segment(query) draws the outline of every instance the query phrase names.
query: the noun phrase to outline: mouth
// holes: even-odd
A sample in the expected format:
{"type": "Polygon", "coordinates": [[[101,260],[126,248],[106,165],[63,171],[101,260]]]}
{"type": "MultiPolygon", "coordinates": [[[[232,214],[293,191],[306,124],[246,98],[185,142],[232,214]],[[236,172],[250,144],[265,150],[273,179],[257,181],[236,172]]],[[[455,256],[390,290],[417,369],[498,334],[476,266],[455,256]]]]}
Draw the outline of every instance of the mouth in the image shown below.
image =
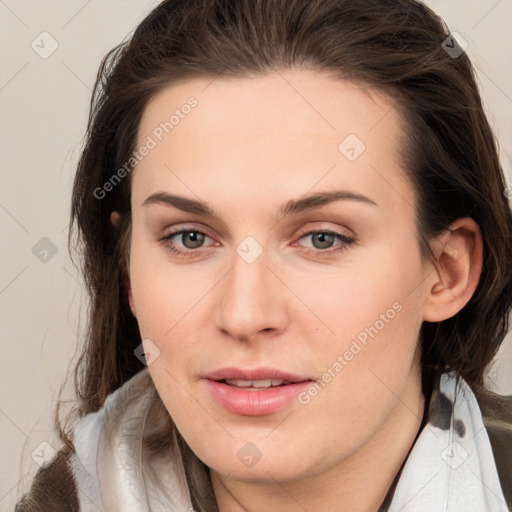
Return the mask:
{"type": "Polygon", "coordinates": [[[255,391],[272,388],[285,385],[284,386],[292,384],[290,381],[286,381],[282,379],[274,379],[252,380],[247,380],[235,379],[224,379],[217,382],[222,382],[232,387],[245,389],[249,391],[255,391]]]}
{"type": "Polygon", "coordinates": [[[226,367],[215,370],[203,375],[203,378],[216,381],[224,381],[228,384],[235,385],[242,387],[267,387],[284,385],[313,380],[311,376],[303,376],[275,368],[267,367],[261,367],[253,369],[247,369],[236,367],[226,367]]]}
{"type": "Polygon", "coordinates": [[[297,396],[314,382],[314,379],[271,368],[259,368],[251,370],[231,367],[217,370],[203,376],[211,395],[218,404],[231,413],[244,416],[260,416],[272,414],[293,403],[297,396]]]}

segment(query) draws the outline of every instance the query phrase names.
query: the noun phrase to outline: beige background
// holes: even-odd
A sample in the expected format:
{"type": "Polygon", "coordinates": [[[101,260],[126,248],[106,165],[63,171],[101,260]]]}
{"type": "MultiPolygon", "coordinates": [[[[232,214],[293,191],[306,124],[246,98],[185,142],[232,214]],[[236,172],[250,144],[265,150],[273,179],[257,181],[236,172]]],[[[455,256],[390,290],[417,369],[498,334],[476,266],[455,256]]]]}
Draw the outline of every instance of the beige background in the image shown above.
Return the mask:
{"type": "MultiPolygon", "coordinates": [[[[1,248],[0,289],[1,352],[0,357],[0,511],[12,510],[18,491],[25,488],[38,466],[30,454],[43,441],[35,456],[48,457],[56,444],[51,421],[55,399],[77,345],[79,319],[86,319],[80,304],[85,298],[81,277],[71,263],[66,248],[72,178],[86,124],[90,95],[101,57],[129,33],[157,1],[135,0],[0,0],[0,30],[2,61],[0,72],[0,134],[1,156],[0,217],[1,248]],[[43,59],[38,53],[49,52],[54,44],[59,46],[49,57],[43,59]],[[47,249],[46,262],[40,260],[35,252],[42,258],[47,249]]],[[[512,181],[512,40],[510,28],[512,17],[512,0],[432,0],[425,2],[445,18],[452,32],[458,32],[469,44],[468,51],[476,67],[487,111],[501,143],[501,155],[509,186],[512,181]]],[[[509,336],[489,376],[489,386],[503,393],[512,393],[512,340],[509,336]]]]}

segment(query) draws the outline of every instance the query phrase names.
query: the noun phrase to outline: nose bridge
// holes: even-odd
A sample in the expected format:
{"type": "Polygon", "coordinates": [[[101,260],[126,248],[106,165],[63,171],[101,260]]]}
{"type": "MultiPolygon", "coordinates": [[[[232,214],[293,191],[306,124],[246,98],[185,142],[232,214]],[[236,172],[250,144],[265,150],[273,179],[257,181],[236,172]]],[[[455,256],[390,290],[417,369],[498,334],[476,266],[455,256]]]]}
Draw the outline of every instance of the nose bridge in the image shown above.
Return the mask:
{"type": "Polygon", "coordinates": [[[233,256],[232,267],[225,280],[221,298],[218,305],[217,318],[218,327],[230,333],[234,338],[243,339],[249,339],[262,330],[272,328],[281,328],[285,313],[283,306],[283,291],[279,289],[282,285],[271,269],[270,253],[265,249],[252,237],[247,237],[237,246],[233,256]]]}

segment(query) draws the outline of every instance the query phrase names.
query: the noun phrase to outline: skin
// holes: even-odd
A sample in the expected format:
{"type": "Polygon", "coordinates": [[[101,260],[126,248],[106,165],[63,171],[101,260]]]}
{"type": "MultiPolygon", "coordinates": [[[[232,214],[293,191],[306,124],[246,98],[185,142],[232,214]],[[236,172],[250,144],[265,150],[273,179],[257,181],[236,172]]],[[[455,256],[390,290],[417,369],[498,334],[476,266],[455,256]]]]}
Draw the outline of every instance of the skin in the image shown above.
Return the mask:
{"type": "Polygon", "coordinates": [[[161,352],[148,367],[159,394],[182,435],[199,458],[208,465],[220,512],[323,510],[377,511],[418,432],[425,404],[421,388],[418,334],[423,320],[440,321],[457,313],[469,300],[476,287],[482,266],[482,242],[478,226],[471,218],[458,219],[445,234],[433,242],[437,266],[421,261],[414,217],[414,193],[402,169],[397,147],[406,132],[392,98],[357,84],[307,70],[287,70],[253,78],[197,78],[165,89],[146,106],[139,130],[139,147],[156,127],[193,95],[199,103],[136,167],[132,176],[132,229],[130,255],[130,303],[142,334],[161,352]],[[296,401],[274,414],[257,417],[232,414],[213,401],[201,375],[224,366],[252,367],[269,366],[318,380],[349,347],[358,334],[371,326],[397,302],[402,307],[306,406],[296,401]],[[279,205],[307,194],[337,188],[370,197],[377,205],[343,199],[296,215],[280,216],[279,205]],[[165,204],[142,205],[145,199],[155,192],[167,192],[205,201],[217,212],[220,220],[185,212],[165,204]],[[367,146],[355,161],[349,161],[338,149],[339,144],[352,132],[367,146]],[[247,236],[254,237],[263,252],[250,264],[235,250],[247,236]],[[335,238],[329,244],[306,231],[332,230],[355,238],[357,243],[347,245],[335,238]],[[262,457],[251,467],[246,467],[236,455],[249,442],[256,446],[262,457]],[[179,234],[164,244],[159,240],[173,228],[206,233],[202,245],[179,234]],[[170,253],[170,245],[199,255],[191,259],[170,253]],[[322,252],[343,246],[343,251],[323,257],[322,252]]]}

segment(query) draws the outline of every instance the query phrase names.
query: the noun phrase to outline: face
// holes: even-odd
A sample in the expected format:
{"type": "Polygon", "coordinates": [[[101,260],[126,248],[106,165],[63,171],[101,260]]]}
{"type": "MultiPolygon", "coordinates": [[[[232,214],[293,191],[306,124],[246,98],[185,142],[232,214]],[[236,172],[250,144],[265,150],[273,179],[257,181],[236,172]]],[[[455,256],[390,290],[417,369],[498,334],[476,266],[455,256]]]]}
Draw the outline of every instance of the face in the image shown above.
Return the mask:
{"type": "Polygon", "coordinates": [[[147,105],[139,128],[138,146],[149,148],[132,173],[132,230],[129,273],[133,307],[149,357],[149,371],[162,400],[188,445],[214,471],[243,481],[290,480],[322,473],[388,435],[396,425],[414,421],[421,388],[417,362],[425,287],[415,223],[413,190],[401,166],[397,147],[405,132],[392,99],[351,82],[304,70],[290,70],[255,78],[194,79],[165,89],[147,105]]]}

